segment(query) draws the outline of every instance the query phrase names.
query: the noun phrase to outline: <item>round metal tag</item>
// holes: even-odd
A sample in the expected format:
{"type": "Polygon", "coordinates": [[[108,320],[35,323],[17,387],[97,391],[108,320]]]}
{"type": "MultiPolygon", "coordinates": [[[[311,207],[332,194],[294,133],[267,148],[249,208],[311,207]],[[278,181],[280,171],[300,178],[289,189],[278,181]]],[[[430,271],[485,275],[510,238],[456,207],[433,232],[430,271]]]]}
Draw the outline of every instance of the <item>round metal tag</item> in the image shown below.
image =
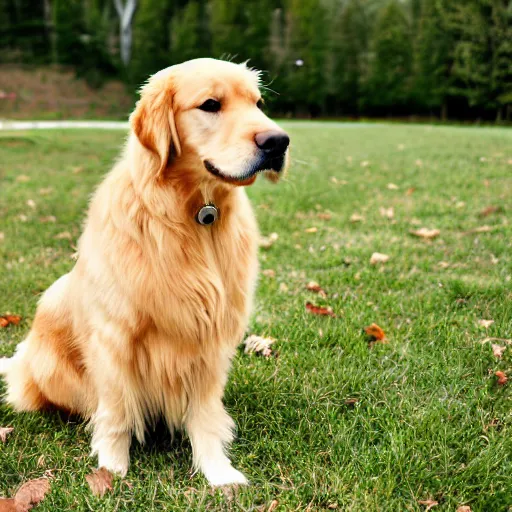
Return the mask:
{"type": "Polygon", "coordinates": [[[197,222],[202,225],[210,225],[214,223],[218,218],[219,213],[217,208],[213,205],[205,205],[197,212],[196,218],[197,222]]]}

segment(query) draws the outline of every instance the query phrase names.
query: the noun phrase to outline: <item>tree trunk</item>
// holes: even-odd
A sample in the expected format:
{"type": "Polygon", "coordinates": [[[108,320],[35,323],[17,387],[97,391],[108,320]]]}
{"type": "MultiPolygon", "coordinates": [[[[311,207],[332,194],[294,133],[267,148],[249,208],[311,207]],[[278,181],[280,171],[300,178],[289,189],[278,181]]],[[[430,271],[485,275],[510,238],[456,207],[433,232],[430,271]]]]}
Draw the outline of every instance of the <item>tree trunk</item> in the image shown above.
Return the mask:
{"type": "Polygon", "coordinates": [[[446,122],[448,118],[448,108],[446,99],[444,99],[442,104],[441,111],[441,120],[444,122],[446,122]]]}
{"type": "Polygon", "coordinates": [[[137,6],[137,0],[126,0],[126,4],[123,5],[122,0],[114,0],[114,4],[119,17],[120,27],[120,51],[121,59],[124,65],[128,66],[131,57],[132,35],[132,19],[137,6]]]}

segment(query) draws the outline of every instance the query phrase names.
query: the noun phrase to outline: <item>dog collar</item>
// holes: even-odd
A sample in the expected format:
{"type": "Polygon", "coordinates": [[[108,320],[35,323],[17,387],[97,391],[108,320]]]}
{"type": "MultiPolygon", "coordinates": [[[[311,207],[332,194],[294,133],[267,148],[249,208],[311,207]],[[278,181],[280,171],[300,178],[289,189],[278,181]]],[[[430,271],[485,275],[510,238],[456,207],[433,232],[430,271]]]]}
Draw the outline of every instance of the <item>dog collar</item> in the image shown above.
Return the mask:
{"type": "Polygon", "coordinates": [[[206,204],[201,207],[196,215],[196,220],[199,224],[204,225],[210,225],[217,221],[219,214],[219,212],[216,206],[212,204],[206,204]]]}

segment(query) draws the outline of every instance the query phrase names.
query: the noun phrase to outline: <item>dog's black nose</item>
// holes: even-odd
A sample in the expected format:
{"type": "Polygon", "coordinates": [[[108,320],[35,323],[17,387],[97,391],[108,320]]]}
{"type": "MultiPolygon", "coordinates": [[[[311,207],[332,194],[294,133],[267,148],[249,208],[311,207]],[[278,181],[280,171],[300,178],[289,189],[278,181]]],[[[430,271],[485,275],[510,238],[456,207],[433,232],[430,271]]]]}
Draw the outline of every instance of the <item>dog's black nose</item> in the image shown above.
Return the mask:
{"type": "Polygon", "coordinates": [[[255,142],[259,149],[265,152],[267,155],[272,157],[281,155],[285,152],[289,145],[290,140],[288,135],[284,132],[276,130],[270,130],[268,131],[262,132],[255,135],[255,142]]]}

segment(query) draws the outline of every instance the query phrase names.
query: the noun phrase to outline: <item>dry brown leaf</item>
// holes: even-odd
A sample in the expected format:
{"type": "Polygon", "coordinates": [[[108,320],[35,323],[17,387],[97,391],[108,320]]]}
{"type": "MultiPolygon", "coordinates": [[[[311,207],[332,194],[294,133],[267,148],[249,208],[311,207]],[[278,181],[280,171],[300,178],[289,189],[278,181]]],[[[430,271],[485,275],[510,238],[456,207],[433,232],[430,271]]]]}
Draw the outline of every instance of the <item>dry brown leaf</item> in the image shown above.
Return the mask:
{"type": "Polygon", "coordinates": [[[387,185],[387,189],[392,190],[397,190],[399,189],[398,185],[397,185],[393,183],[388,183],[387,185]]]}
{"type": "Polygon", "coordinates": [[[464,235],[479,233],[485,233],[490,232],[494,229],[491,226],[487,225],[483,225],[461,233],[464,235]]]}
{"type": "Polygon", "coordinates": [[[12,324],[13,325],[18,325],[22,318],[18,315],[14,315],[9,314],[1,316],[0,317],[0,327],[6,327],[12,324]]]}
{"type": "Polygon", "coordinates": [[[0,441],[4,443],[6,442],[7,438],[7,436],[15,429],[11,427],[0,427],[0,441]]]}
{"type": "Polygon", "coordinates": [[[19,175],[16,179],[17,182],[26,182],[30,181],[30,177],[25,175],[19,175]]]}
{"type": "Polygon", "coordinates": [[[262,273],[265,277],[274,278],[275,278],[276,274],[275,270],[271,269],[266,269],[262,271],[262,273]]]}
{"type": "Polygon", "coordinates": [[[479,320],[478,321],[478,325],[485,328],[486,329],[490,327],[494,322],[494,320],[489,320],[481,319],[479,320]]]}
{"type": "Polygon", "coordinates": [[[86,480],[94,496],[103,497],[107,491],[112,490],[112,475],[106,468],[102,467],[100,469],[92,471],[94,472],[86,476],[86,480]]]}
{"type": "Polygon", "coordinates": [[[249,336],[245,339],[243,343],[245,346],[244,352],[247,354],[254,353],[259,353],[265,357],[269,357],[272,353],[271,346],[275,341],[275,339],[258,336],[253,334],[249,336]]]}
{"type": "Polygon", "coordinates": [[[55,223],[57,220],[55,216],[51,215],[48,216],[40,217],[40,222],[45,223],[55,223]]]}
{"type": "Polygon", "coordinates": [[[319,219],[326,220],[331,220],[331,214],[327,212],[320,212],[316,214],[319,219]]]}
{"type": "Polygon", "coordinates": [[[422,505],[426,505],[426,507],[425,512],[427,512],[433,508],[434,507],[438,505],[438,502],[434,500],[421,500],[417,502],[422,505]]]}
{"type": "Polygon", "coordinates": [[[42,195],[48,195],[52,193],[54,189],[52,187],[48,187],[46,188],[40,188],[39,190],[39,194],[42,195]]]}
{"type": "Polygon", "coordinates": [[[501,358],[507,347],[496,344],[491,344],[493,355],[497,358],[501,358]]]}
{"type": "Polygon", "coordinates": [[[307,311],[313,314],[323,316],[327,316],[336,317],[331,307],[327,306],[322,306],[314,305],[314,304],[310,302],[306,302],[305,306],[307,311]]]}
{"type": "Polygon", "coordinates": [[[345,405],[352,406],[356,404],[359,400],[356,398],[349,398],[344,401],[344,403],[345,405]]]}
{"type": "Polygon", "coordinates": [[[318,283],[314,281],[310,281],[306,286],[306,289],[313,292],[317,293],[323,298],[327,298],[327,294],[318,283]]]}
{"type": "Polygon", "coordinates": [[[32,199],[28,199],[26,203],[30,208],[34,209],[36,208],[36,204],[32,199]]]}
{"type": "Polygon", "coordinates": [[[407,189],[406,194],[407,196],[411,196],[415,191],[416,189],[415,187],[411,187],[407,189]]]}
{"type": "Polygon", "coordinates": [[[276,509],[278,505],[278,501],[274,499],[270,504],[268,510],[267,508],[267,512],[272,512],[276,509]]]}
{"type": "Polygon", "coordinates": [[[479,217],[484,218],[495,213],[499,213],[503,210],[501,207],[493,206],[487,206],[487,207],[480,211],[478,215],[479,217]]]}
{"type": "Polygon", "coordinates": [[[70,232],[65,231],[65,232],[58,233],[58,234],[54,236],[54,239],[58,239],[56,240],[62,239],[66,239],[71,240],[72,238],[72,236],[70,232]]]}
{"type": "Polygon", "coordinates": [[[83,171],[83,166],[77,166],[72,168],[72,172],[73,174],[77,174],[83,171]]]}
{"type": "Polygon", "coordinates": [[[278,240],[279,236],[276,232],[272,233],[267,237],[263,236],[260,237],[259,246],[266,249],[270,248],[274,243],[278,240]]]}
{"type": "Polygon", "coordinates": [[[364,217],[362,215],[355,213],[353,214],[352,214],[350,218],[350,222],[354,223],[358,222],[362,222],[364,221],[364,217]]]}
{"type": "Polygon", "coordinates": [[[38,479],[30,480],[23,484],[16,493],[16,494],[13,500],[0,500],[0,511],[7,510],[12,510],[16,512],[26,512],[42,501],[50,489],[50,484],[48,478],[40,478],[38,479]],[[13,503],[15,508],[4,508],[3,510],[1,503],[3,501],[8,502],[8,506],[12,506],[13,503]]]}
{"type": "Polygon", "coordinates": [[[392,207],[387,208],[381,207],[379,209],[380,215],[384,217],[389,219],[393,219],[394,217],[394,208],[392,207]]]}
{"type": "Polygon", "coordinates": [[[470,507],[465,505],[461,506],[459,506],[456,510],[456,512],[472,512],[470,507]]]}
{"type": "Polygon", "coordinates": [[[382,328],[378,324],[372,323],[371,325],[364,328],[365,333],[371,338],[370,347],[376,344],[387,344],[387,341],[385,333],[382,328]]]}
{"type": "Polygon", "coordinates": [[[0,242],[4,240],[5,238],[5,234],[2,232],[0,232],[0,242]]]}
{"type": "Polygon", "coordinates": [[[306,228],[304,231],[307,233],[315,233],[319,230],[318,229],[317,227],[309,227],[311,228],[306,228]]]}
{"type": "Polygon", "coordinates": [[[501,386],[503,386],[507,383],[508,379],[508,378],[504,372],[502,371],[497,371],[496,370],[495,375],[497,378],[497,384],[501,386]]]}
{"type": "Polygon", "coordinates": [[[437,229],[421,228],[420,229],[411,231],[409,232],[414,236],[419,237],[425,239],[433,239],[440,235],[440,230],[437,229]]]}
{"type": "Polygon", "coordinates": [[[388,255],[376,252],[374,252],[371,257],[370,260],[370,264],[375,265],[383,263],[386,263],[390,258],[388,255]]]}
{"type": "Polygon", "coordinates": [[[16,504],[14,499],[12,499],[0,498],[0,512],[17,512],[17,509],[16,504]]]}

